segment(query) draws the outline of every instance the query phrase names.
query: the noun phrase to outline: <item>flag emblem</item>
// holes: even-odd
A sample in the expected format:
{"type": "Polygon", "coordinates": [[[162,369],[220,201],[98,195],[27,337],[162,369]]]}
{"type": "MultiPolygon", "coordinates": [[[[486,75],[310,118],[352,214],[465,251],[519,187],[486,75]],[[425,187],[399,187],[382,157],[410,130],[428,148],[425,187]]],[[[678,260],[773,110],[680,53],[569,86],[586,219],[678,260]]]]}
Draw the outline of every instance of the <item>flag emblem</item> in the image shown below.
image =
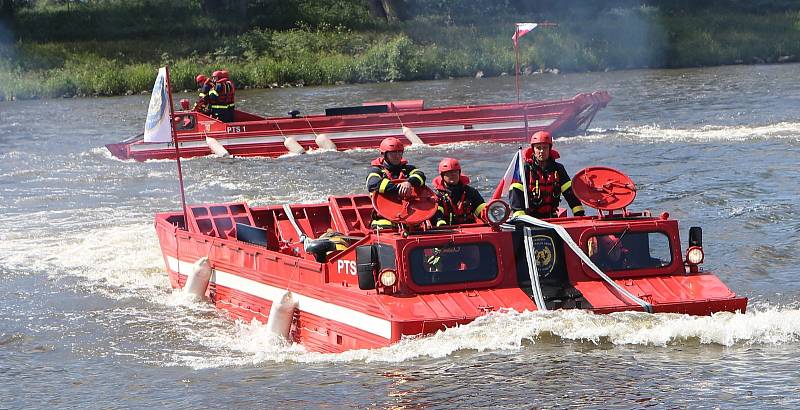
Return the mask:
{"type": "Polygon", "coordinates": [[[169,119],[171,109],[169,111],[166,78],[166,67],[160,68],[153,88],[147,114],[144,133],[144,142],[170,142],[172,139],[169,119]]]}

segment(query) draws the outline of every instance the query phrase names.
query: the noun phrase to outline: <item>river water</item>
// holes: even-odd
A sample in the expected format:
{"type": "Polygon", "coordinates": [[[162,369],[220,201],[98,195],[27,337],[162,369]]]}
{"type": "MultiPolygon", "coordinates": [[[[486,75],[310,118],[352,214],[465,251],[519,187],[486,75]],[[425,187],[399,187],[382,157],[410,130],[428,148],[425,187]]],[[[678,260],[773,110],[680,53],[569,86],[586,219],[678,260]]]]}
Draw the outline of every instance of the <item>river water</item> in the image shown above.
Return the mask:
{"type": "MultiPolygon", "coordinates": [[[[149,96],[0,103],[0,408],[39,408],[353,407],[632,408],[800,407],[800,267],[800,208],[795,201],[800,197],[800,64],[531,76],[523,79],[523,99],[567,98],[581,91],[608,90],[615,99],[597,116],[588,135],[556,140],[562,161],[572,173],[587,165],[615,166],[632,177],[640,189],[632,210],[667,211],[681,221],[684,245],[689,226],[704,226],[705,269],[715,271],[735,292],[750,297],[748,313],[698,317],[633,313],[603,316],[574,311],[494,315],[423,339],[410,339],[385,349],[324,355],[274,341],[261,325],[235,322],[205,305],[188,303],[170,289],[153,227],[153,212],[180,208],[174,161],[124,162],[112,158],[102,146],[141,132],[149,96]]],[[[189,203],[245,200],[255,205],[324,200],[327,196],[362,192],[367,164],[376,153],[361,150],[279,158],[220,159],[200,158],[183,161],[189,203]]],[[[425,82],[241,91],[236,104],[246,110],[280,116],[295,107],[306,113],[373,100],[425,98],[427,106],[502,102],[514,99],[514,79],[508,77],[425,82]]],[[[512,144],[455,144],[408,149],[406,157],[431,175],[442,155],[460,158],[475,186],[488,196],[517,147],[512,144]]]]}

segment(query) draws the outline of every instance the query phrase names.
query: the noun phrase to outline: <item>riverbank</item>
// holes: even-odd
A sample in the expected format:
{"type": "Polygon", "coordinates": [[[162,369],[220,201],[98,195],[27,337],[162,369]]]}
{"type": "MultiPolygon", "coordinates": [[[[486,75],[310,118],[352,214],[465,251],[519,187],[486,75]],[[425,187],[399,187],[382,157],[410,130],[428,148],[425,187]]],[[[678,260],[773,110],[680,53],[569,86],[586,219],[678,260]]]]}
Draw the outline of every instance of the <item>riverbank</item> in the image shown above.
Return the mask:
{"type": "MultiPolygon", "coordinates": [[[[0,46],[0,100],[121,95],[149,92],[158,66],[170,63],[174,89],[194,89],[194,75],[225,67],[239,88],[262,88],[286,86],[435,79],[453,77],[514,75],[514,50],[511,38],[514,21],[541,21],[541,15],[515,16],[495,14],[482,20],[476,12],[455,21],[448,10],[413,16],[403,21],[383,22],[370,17],[365,7],[353,2],[336,18],[324,14],[299,16],[311,22],[294,23],[292,27],[262,28],[252,25],[229,27],[227,32],[213,32],[215,20],[198,17],[180,19],[199,12],[177,2],[162,14],[135,8],[149,3],[134,2],[105,9],[104,14],[93,14],[86,10],[64,10],[53,7],[17,13],[17,27],[21,40],[0,46]],[[135,32],[125,31],[115,19],[131,15],[140,16],[145,23],[135,32]],[[48,33],[55,21],[66,21],[68,36],[48,33]],[[81,38],[77,26],[95,23],[93,38],[81,38]],[[51,27],[37,32],[30,27],[51,27]],[[160,35],[159,26],[168,28],[160,35]]],[[[589,15],[553,15],[558,27],[537,29],[520,41],[520,56],[524,73],[543,71],[578,72],[641,68],[660,68],[791,62],[800,58],[800,11],[694,10],[690,13],[644,6],[605,9],[589,15]]]]}

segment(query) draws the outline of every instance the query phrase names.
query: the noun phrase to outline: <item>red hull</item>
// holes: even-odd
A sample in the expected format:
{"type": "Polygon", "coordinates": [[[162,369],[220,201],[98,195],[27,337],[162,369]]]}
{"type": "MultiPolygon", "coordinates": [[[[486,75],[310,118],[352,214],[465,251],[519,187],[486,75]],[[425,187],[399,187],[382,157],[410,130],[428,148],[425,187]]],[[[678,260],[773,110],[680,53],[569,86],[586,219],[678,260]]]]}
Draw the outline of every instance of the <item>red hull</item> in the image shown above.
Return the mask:
{"type": "MultiPolygon", "coordinates": [[[[425,144],[434,145],[459,142],[483,141],[494,142],[514,142],[526,140],[533,131],[546,130],[556,135],[573,134],[587,128],[598,111],[607,105],[611,98],[607,92],[597,92],[589,94],[580,94],[568,100],[485,105],[424,108],[422,100],[385,103],[387,112],[340,115],[314,115],[297,118],[267,118],[240,111],[236,111],[236,122],[225,123],[191,111],[175,112],[178,119],[177,133],[182,157],[206,156],[212,153],[206,142],[206,137],[213,137],[233,156],[263,156],[274,157],[287,154],[286,138],[291,137],[305,150],[318,149],[316,138],[321,135],[335,144],[337,151],[359,148],[377,148],[382,139],[392,136],[406,140],[402,128],[409,127],[425,144]]],[[[144,143],[140,136],[106,146],[116,158],[138,160],[174,158],[175,152],[171,143],[144,143]]]]}
{"type": "MultiPolygon", "coordinates": [[[[317,238],[329,228],[359,238],[346,249],[331,252],[319,263],[312,254],[304,253],[282,207],[249,208],[244,204],[215,204],[190,207],[190,219],[187,231],[181,212],[163,213],[156,215],[156,228],[172,286],[182,288],[195,260],[208,256],[214,272],[207,293],[218,308],[228,311],[235,317],[266,322],[272,305],[289,288],[298,301],[290,338],[314,351],[332,352],[388,346],[405,336],[429,334],[445,328],[467,323],[492,311],[534,311],[538,308],[520,280],[514,233],[510,231],[493,229],[487,225],[467,225],[452,231],[405,236],[398,233],[382,233],[379,240],[366,227],[371,208],[367,196],[332,197],[328,203],[292,206],[292,214],[303,231],[317,238]],[[413,274],[415,249],[440,243],[468,246],[477,242],[488,244],[496,250],[497,274],[465,283],[423,284],[413,274]],[[356,274],[357,249],[377,242],[396,249],[398,284],[363,290],[356,274]],[[266,247],[236,239],[236,222],[261,227],[266,233],[266,247]]],[[[666,312],[701,315],[722,311],[745,311],[747,299],[736,295],[713,274],[701,272],[687,273],[681,260],[677,222],[637,214],[633,219],[612,221],[589,217],[550,220],[563,227],[582,247],[586,244],[587,234],[614,228],[615,224],[625,226],[630,235],[655,227],[671,241],[669,264],[655,268],[611,275],[616,284],[650,304],[654,313],[666,312]]],[[[578,307],[600,313],[643,310],[642,306],[628,300],[594,275],[581,261],[567,253],[561,252],[566,281],[584,296],[584,305],[578,307]]]]}

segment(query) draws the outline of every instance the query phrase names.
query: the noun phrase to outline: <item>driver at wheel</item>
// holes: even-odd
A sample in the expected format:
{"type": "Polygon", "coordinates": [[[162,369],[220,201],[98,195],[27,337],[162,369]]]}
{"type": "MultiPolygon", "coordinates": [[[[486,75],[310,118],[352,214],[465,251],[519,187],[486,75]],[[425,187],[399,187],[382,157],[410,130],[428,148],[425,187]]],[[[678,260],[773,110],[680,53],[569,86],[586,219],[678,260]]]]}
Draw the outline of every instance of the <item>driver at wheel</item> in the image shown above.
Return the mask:
{"type": "MultiPolygon", "coordinates": [[[[425,174],[412,165],[408,164],[407,160],[403,158],[404,146],[398,138],[388,137],[382,141],[379,148],[381,156],[373,160],[366,181],[367,190],[372,196],[376,193],[398,195],[403,198],[413,194],[413,189],[425,185],[425,174]],[[397,179],[406,179],[406,181],[396,184],[391,181],[397,179]]],[[[371,226],[376,229],[393,228],[394,224],[390,221],[383,218],[373,210],[371,226]]]]}
{"type": "Polygon", "coordinates": [[[633,268],[629,255],[629,250],[624,247],[621,242],[621,238],[615,235],[600,235],[589,239],[589,255],[592,261],[602,270],[621,270],[633,268]]]}

